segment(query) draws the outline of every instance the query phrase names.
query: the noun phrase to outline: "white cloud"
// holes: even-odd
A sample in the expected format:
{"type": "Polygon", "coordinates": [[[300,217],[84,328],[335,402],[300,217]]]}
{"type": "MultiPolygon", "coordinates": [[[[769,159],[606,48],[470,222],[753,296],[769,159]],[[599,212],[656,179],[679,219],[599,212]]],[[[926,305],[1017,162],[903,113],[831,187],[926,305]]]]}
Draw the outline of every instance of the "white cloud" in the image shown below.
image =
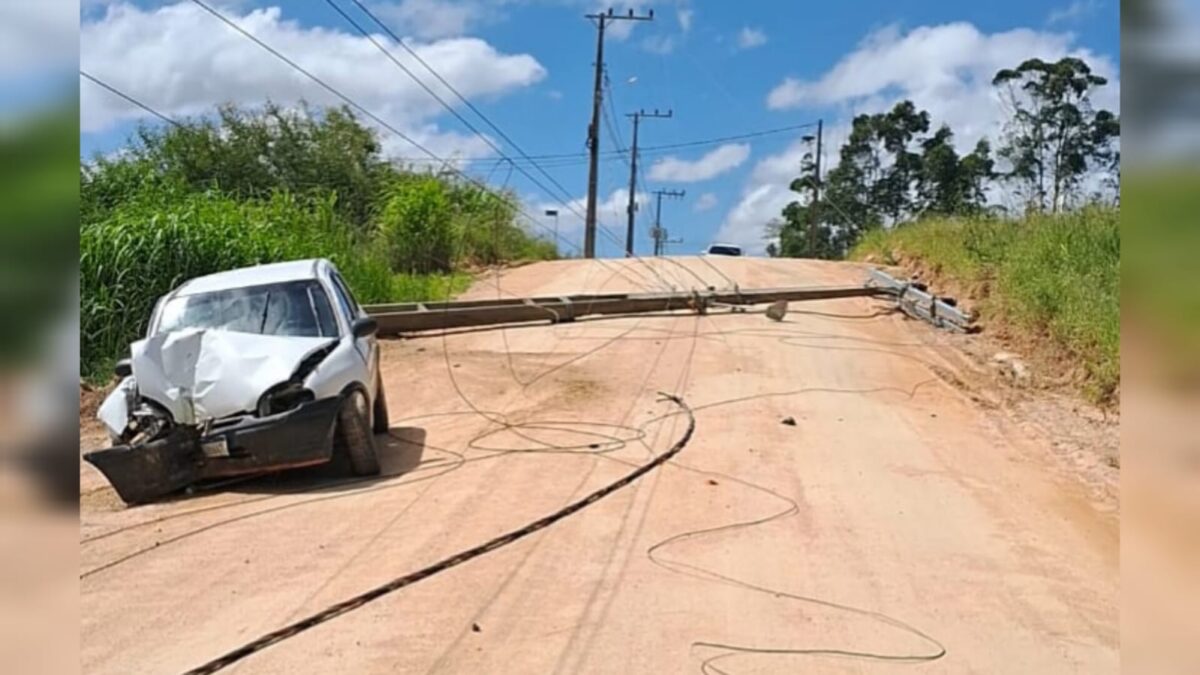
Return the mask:
{"type": "Polygon", "coordinates": [[[692,8],[681,8],[677,10],[677,17],[681,30],[686,33],[690,31],[693,23],[695,12],[692,8]]]}
{"type": "Polygon", "coordinates": [[[713,150],[694,161],[690,161],[671,156],[657,160],[650,168],[649,176],[651,180],[670,182],[697,182],[707,180],[733,169],[742,164],[750,156],[750,146],[746,144],[725,144],[713,150]]]}
{"type": "Polygon", "coordinates": [[[1052,25],[1077,21],[1082,19],[1098,10],[1101,4],[1098,0],[1075,0],[1066,6],[1057,8],[1051,11],[1047,18],[1046,23],[1052,25]]]}
{"type": "MultiPolygon", "coordinates": [[[[767,156],[757,162],[738,201],[726,215],[716,236],[717,240],[737,244],[752,253],[761,253],[765,248],[765,226],[769,221],[779,218],[782,210],[787,204],[800,197],[789,189],[790,181],[797,176],[803,155],[811,150],[811,144],[797,138],[780,153],[767,156]]],[[[836,137],[836,133],[829,133],[828,138],[836,137]]]]}
{"type": "MultiPolygon", "coordinates": [[[[112,6],[101,18],[80,25],[80,67],[169,116],[209,114],[217,103],[230,102],[257,105],[268,99],[287,105],[304,99],[315,105],[341,105],[340,100],[191,3],[184,2],[147,11],[127,4],[112,6]]],[[[476,137],[440,131],[434,122],[445,110],[364,38],[328,28],[309,28],[284,18],[278,7],[240,13],[225,10],[240,25],[386,121],[442,152],[477,154],[483,142],[476,137]]],[[[458,38],[410,45],[466,97],[498,97],[533,84],[544,78],[546,71],[531,55],[505,55],[480,39],[458,38]]],[[[102,131],[122,121],[147,117],[147,113],[96,87],[80,84],[80,120],[82,132],[102,131]]],[[[386,132],[380,136],[388,149],[410,157],[419,152],[386,132]]],[[[397,49],[396,57],[419,71],[415,62],[397,49]]],[[[385,38],[377,37],[386,46],[395,46],[385,38]]],[[[448,91],[440,91],[443,98],[452,98],[448,91]]]]}
{"type": "Polygon", "coordinates": [[[902,99],[911,99],[917,107],[929,111],[936,123],[946,122],[953,128],[961,148],[985,136],[995,138],[1006,116],[990,82],[998,69],[1014,67],[1032,56],[1052,60],[1070,55],[1084,58],[1098,74],[1110,78],[1110,85],[1097,92],[1094,103],[1115,110],[1119,108],[1119,85],[1116,67],[1111,59],[1074,45],[1074,35],[1021,28],[987,35],[966,22],[934,26],[919,27],[903,34],[895,25],[870,33],[855,49],[814,82],[787,78],[769,93],[766,105],[774,110],[835,105],[844,106],[848,112],[859,110],[879,111],[902,99]]]}
{"type": "Polygon", "coordinates": [[[792,199],[786,189],[773,184],[762,184],[746,190],[739,201],[730,211],[715,236],[715,240],[738,245],[751,254],[761,254],[765,249],[765,225],[771,220],[779,217],[781,211],[792,199]]]}
{"type": "Polygon", "coordinates": [[[619,42],[624,41],[629,38],[637,24],[642,22],[627,20],[616,20],[606,23],[605,32],[605,36],[619,42]]]}
{"type": "Polygon", "coordinates": [[[708,192],[700,195],[695,202],[692,209],[696,212],[702,212],[710,210],[718,205],[719,201],[717,197],[714,193],[708,192]]]}
{"type": "Polygon", "coordinates": [[[736,42],[739,49],[752,49],[764,45],[768,40],[767,35],[761,29],[748,27],[743,27],[737,35],[736,42]]]}
{"type": "Polygon", "coordinates": [[[643,39],[641,45],[644,50],[651,53],[661,55],[667,55],[672,53],[677,46],[677,42],[674,36],[670,35],[659,34],[649,36],[643,39]]]}
{"type": "Polygon", "coordinates": [[[483,18],[486,13],[485,7],[476,2],[443,0],[402,0],[398,2],[388,2],[374,3],[372,11],[394,30],[403,35],[412,35],[422,38],[429,39],[465,35],[471,26],[483,18]]]}
{"type": "MultiPolygon", "coordinates": [[[[580,215],[586,212],[586,197],[579,197],[568,202],[569,207],[557,202],[545,202],[543,197],[527,197],[525,211],[532,214],[542,214],[547,210],[557,210],[559,214],[558,226],[560,239],[581,244],[584,228],[584,222],[580,215]]],[[[598,232],[597,237],[599,244],[604,246],[617,245],[608,237],[611,235],[623,244],[627,214],[629,191],[624,188],[618,188],[599,200],[597,204],[597,219],[601,227],[608,231],[608,235],[598,232]]],[[[644,209],[650,202],[649,194],[639,191],[635,196],[639,209],[644,209]]],[[[554,227],[554,217],[542,217],[541,221],[544,225],[554,227]]],[[[545,230],[541,230],[542,234],[546,234],[545,230]]]]}
{"type": "Polygon", "coordinates": [[[34,73],[41,74],[64,67],[73,68],[77,58],[78,44],[76,38],[78,23],[78,6],[71,3],[43,1],[28,3],[0,2],[0,79],[27,77],[34,73]]]}

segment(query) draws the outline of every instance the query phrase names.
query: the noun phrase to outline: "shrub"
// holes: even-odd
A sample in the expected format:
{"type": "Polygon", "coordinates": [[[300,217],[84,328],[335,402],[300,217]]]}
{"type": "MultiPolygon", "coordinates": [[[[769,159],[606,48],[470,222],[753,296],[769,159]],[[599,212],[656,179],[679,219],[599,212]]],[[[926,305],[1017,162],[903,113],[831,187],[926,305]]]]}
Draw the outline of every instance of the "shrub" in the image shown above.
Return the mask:
{"type": "Polygon", "coordinates": [[[395,180],[389,188],[379,218],[378,232],[386,249],[388,259],[394,271],[410,273],[425,273],[435,271],[449,271],[455,259],[456,237],[449,196],[444,183],[431,176],[413,176],[395,180]]]}

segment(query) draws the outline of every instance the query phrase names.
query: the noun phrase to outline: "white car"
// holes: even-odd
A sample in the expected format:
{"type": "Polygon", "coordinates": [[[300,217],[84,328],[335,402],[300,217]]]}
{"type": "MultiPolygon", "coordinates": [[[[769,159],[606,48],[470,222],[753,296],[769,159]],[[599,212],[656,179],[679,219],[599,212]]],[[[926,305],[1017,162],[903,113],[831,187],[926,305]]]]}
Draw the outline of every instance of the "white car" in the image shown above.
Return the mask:
{"type": "Polygon", "coordinates": [[[113,439],[113,447],[85,455],[107,478],[124,501],[131,503],[148,501],[203,479],[329,462],[336,451],[345,453],[355,474],[370,475],[380,471],[372,434],[388,430],[387,408],[380,377],[377,325],[359,306],[335,266],[327,260],[315,259],[262,265],[193,278],[159,300],[149,320],[146,338],[131,344],[131,357],[116,364],[121,381],[97,412],[113,439]]]}
{"type": "Polygon", "coordinates": [[[708,256],[716,255],[729,256],[742,256],[743,254],[741,247],[730,244],[714,243],[701,253],[708,256]]]}

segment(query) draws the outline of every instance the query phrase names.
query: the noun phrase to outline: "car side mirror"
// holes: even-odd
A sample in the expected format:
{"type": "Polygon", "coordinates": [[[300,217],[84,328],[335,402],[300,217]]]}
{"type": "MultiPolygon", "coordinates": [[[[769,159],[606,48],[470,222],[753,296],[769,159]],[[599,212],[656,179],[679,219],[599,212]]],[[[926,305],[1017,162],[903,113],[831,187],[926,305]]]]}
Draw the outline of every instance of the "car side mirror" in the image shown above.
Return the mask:
{"type": "Polygon", "coordinates": [[[131,359],[126,358],[117,361],[114,367],[114,372],[117,377],[122,378],[128,377],[132,375],[132,368],[131,359]]]}
{"type": "Polygon", "coordinates": [[[355,320],[352,325],[352,333],[357,338],[367,337],[376,334],[378,330],[378,324],[375,319],[368,317],[363,317],[355,320]]]}

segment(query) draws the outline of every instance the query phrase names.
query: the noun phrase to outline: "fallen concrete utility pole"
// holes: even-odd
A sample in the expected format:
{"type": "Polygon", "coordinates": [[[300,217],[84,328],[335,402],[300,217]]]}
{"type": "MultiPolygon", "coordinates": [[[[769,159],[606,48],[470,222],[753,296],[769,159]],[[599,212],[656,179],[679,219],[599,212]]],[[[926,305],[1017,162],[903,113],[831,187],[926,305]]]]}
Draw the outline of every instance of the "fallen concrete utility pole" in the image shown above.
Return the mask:
{"type": "Polygon", "coordinates": [[[960,332],[969,332],[973,329],[974,315],[957,307],[955,299],[948,297],[939,297],[930,293],[923,284],[899,281],[879,269],[871,269],[868,284],[888,290],[895,295],[899,307],[909,315],[932,324],[937,327],[960,332]]]}
{"type": "Polygon", "coordinates": [[[745,290],[703,290],[684,292],[621,294],[586,294],[527,298],[369,305],[364,309],[377,321],[380,335],[393,335],[430,330],[545,321],[560,323],[591,315],[613,315],[688,310],[703,313],[713,306],[735,306],[862,297],[876,297],[896,300],[907,313],[945,328],[968,330],[971,319],[944,301],[918,290],[883,273],[872,271],[871,279],[863,286],[809,287],[745,290]]]}

